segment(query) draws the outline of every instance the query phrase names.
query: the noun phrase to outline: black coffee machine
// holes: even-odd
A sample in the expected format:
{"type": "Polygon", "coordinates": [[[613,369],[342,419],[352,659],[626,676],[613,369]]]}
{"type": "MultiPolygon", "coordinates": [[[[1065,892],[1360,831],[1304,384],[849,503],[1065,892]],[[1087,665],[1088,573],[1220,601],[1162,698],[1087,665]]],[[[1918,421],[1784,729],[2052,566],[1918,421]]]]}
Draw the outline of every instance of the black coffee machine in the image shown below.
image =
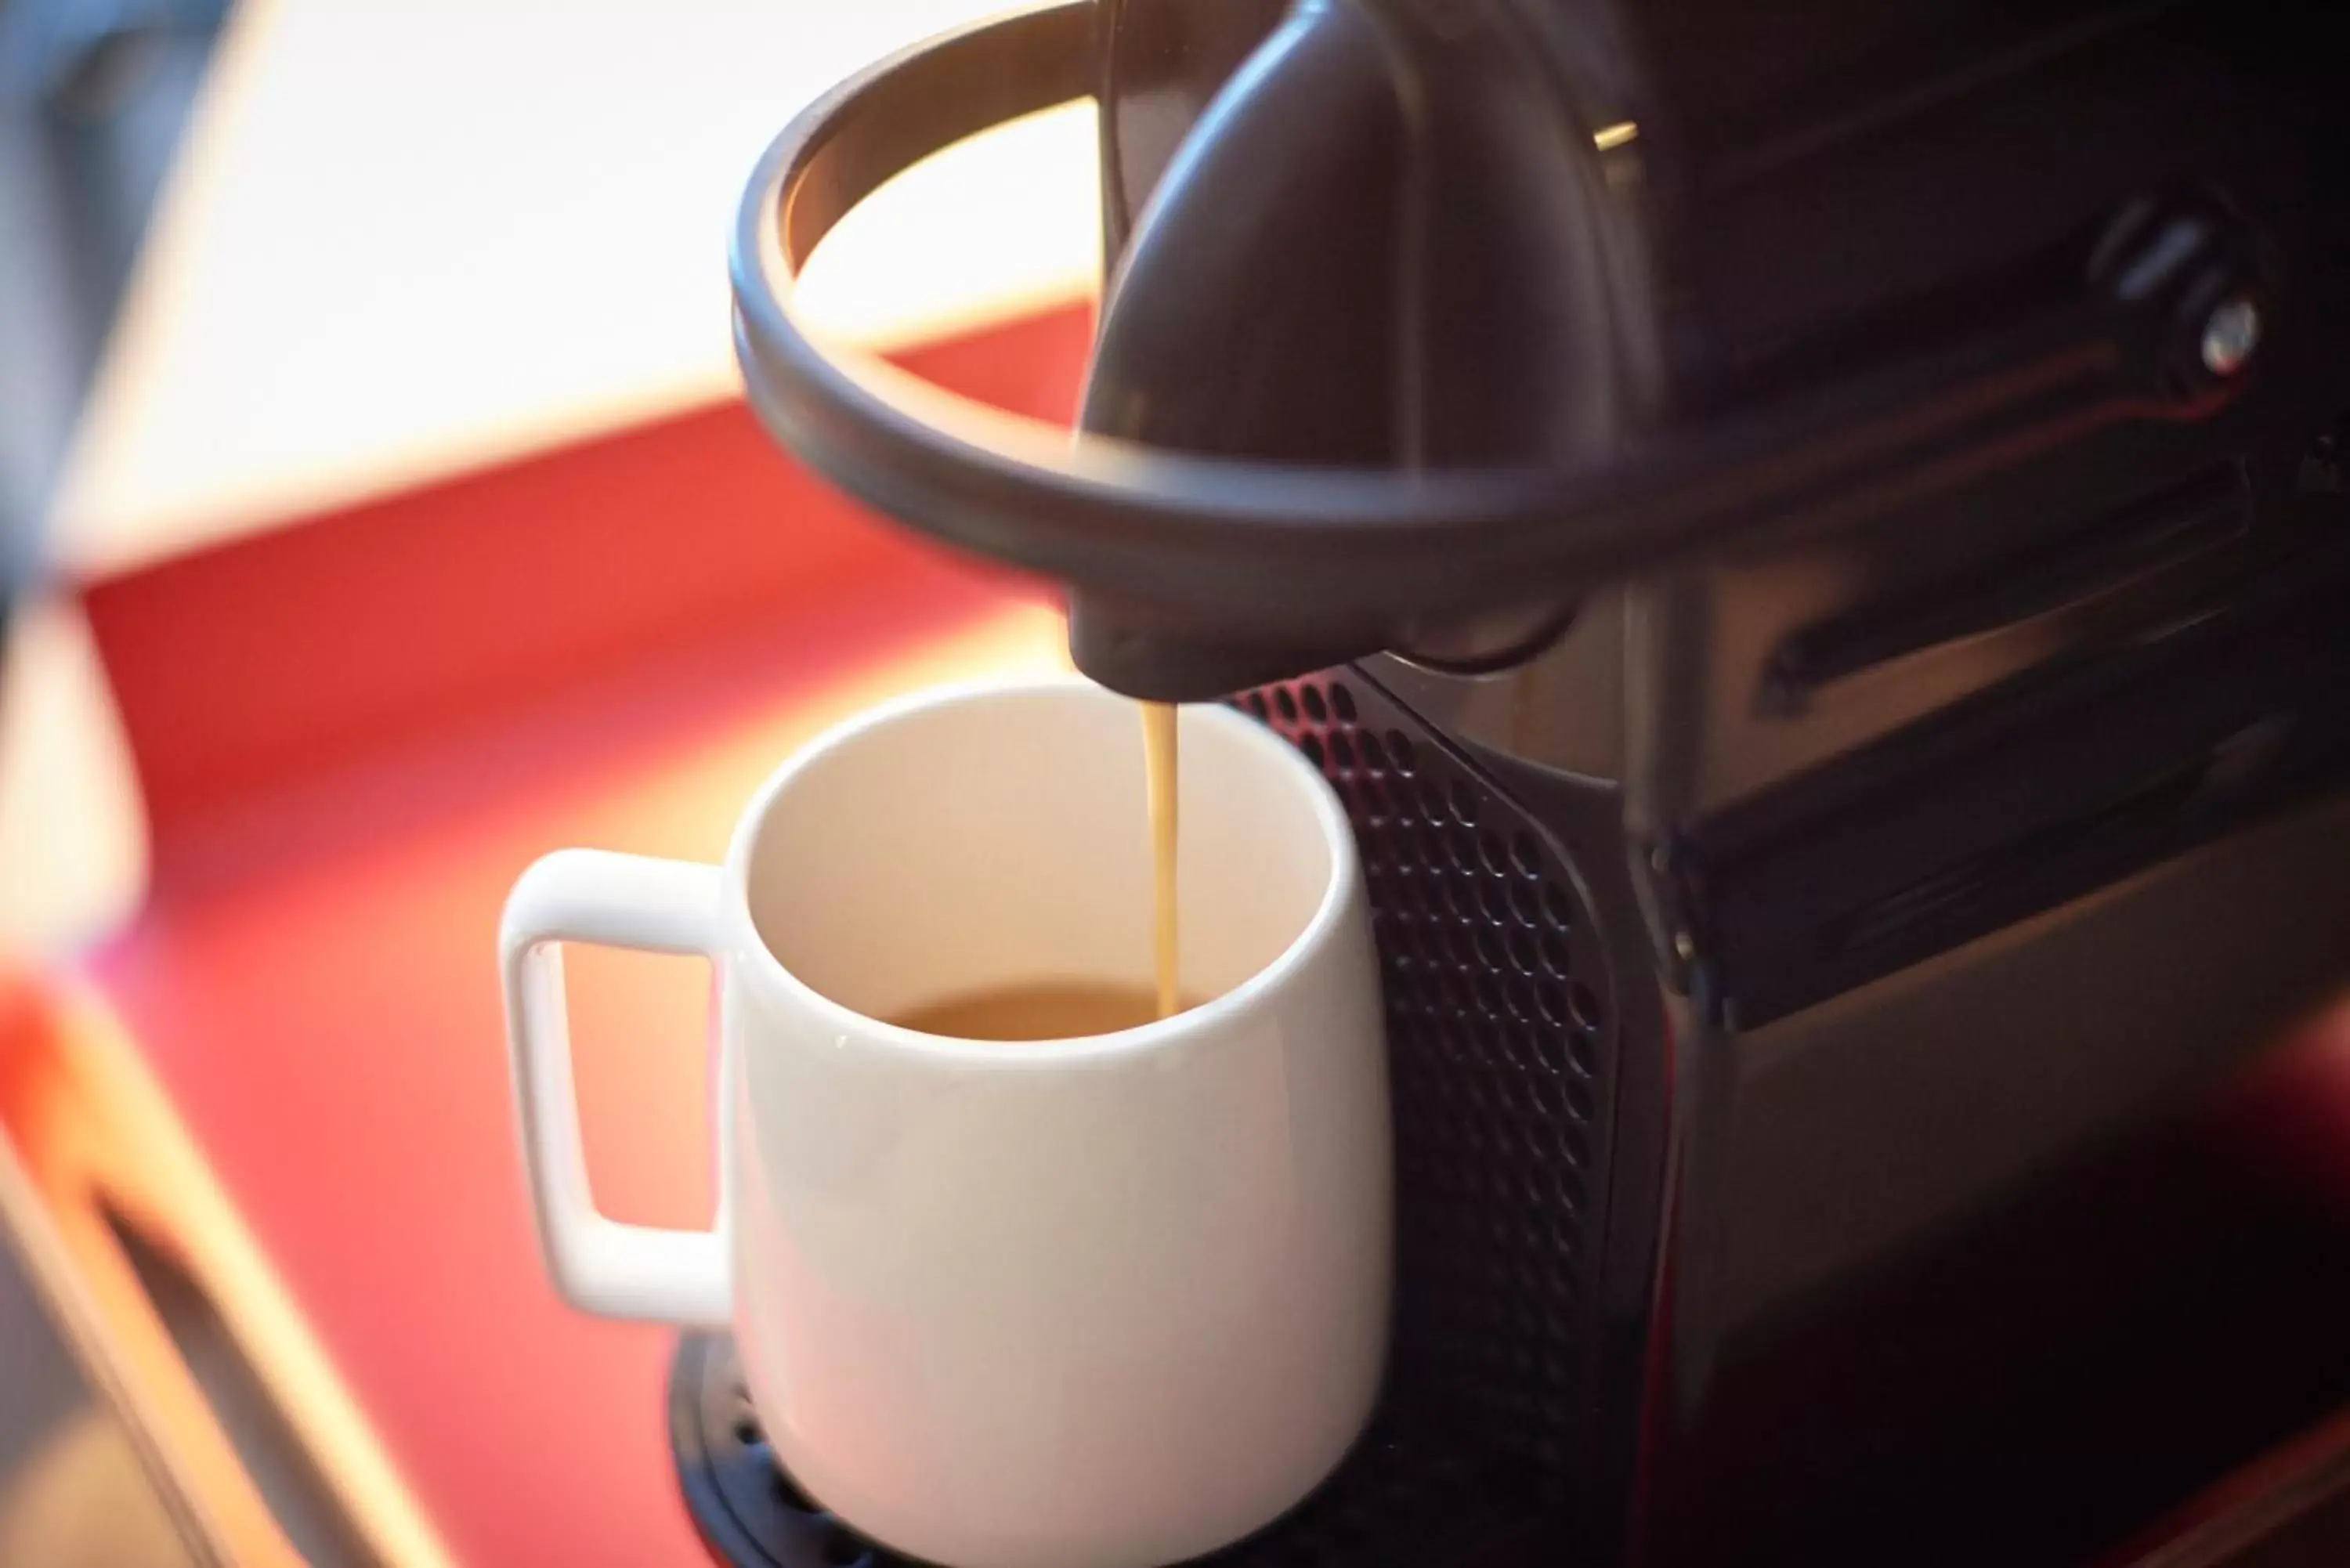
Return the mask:
{"type": "MultiPolygon", "coordinates": [[[[737,343],[753,400],[778,440],[853,493],[936,538],[1066,582],[1078,665],[1137,697],[1236,701],[1324,767],[1357,826],[1384,963],[1400,1174],[1399,1342],[1378,1425],[1326,1491],[1231,1561],[1345,1565],[2078,1563],[2350,1396],[2350,1211],[2262,1120],[2294,1029],[2350,983],[2350,78],[2314,8],[2267,4],[1817,0],[1102,0],[1035,8],[927,44],[847,83],[785,131],[752,185],[734,244],[737,343]],[[1109,275],[1076,441],[815,346],[792,313],[791,275],[838,215],[910,160],[1007,117],[1089,93],[1098,98],[1109,275]]],[[[679,1430],[725,1422],[687,1376],[679,1430]]]]}

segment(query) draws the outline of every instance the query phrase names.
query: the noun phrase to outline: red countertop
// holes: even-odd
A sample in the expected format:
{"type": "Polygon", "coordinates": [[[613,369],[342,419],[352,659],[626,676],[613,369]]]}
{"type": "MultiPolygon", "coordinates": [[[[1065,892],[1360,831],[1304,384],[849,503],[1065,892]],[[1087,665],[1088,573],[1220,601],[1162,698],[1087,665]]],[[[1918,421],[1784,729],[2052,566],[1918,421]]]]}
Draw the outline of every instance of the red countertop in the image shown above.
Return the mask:
{"type": "MultiPolygon", "coordinates": [[[[90,589],[87,607],[120,704],[155,828],[152,893],[136,922],[90,959],[88,972],[129,1030],[450,1550],[463,1563],[693,1563],[703,1557],[677,1499],[663,1432],[668,1330],[588,1320],[561,1305],[539,1271],[515,1158],[493,939],[505,888],[535,855],[573,843],[715,859],[743,798],[800,739],[885,694],[942,679],[1059,664],[1061,620],[1034,588],[946,558],[859,513],[773,452],[740,407],[730,405],[169,564],[90,589]]],[[[584,1126],[598,1201],[616,1217],[681,1224],[705,1218],[711,1202],[702,1017],[707,977],[691,962],[582,951],[571,966],[584,1126]]],[[[933,379],[1024,411],[1066,415],[1086,335],[1082,311],[1055,312],[909,357],[933,379]]]]}

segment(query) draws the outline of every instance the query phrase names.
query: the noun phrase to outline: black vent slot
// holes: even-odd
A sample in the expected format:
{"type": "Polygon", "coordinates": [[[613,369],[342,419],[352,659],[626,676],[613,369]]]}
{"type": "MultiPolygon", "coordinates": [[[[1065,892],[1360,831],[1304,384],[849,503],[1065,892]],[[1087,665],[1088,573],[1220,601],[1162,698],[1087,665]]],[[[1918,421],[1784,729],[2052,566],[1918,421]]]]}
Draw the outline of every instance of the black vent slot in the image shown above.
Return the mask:
{"type": "Polygon", "coordinates": [[[1761,703],[1767,711],[1794,711],[1833,682],[1926,649],[2036,622],[2066,611],[2095,618],[2106,638],[2177,610],[2181,598],[2217,597],[2227,590],[2222,551],[2247,536],[2251,508],[2251,486],[2241,464],[2230,463],[2118,511],[2021,556],[1999,559],[1955,581],[1867,605],[1792,633],[1775,649],[1765,668],[1761,703]],[[2192,566],[2196,580],[2180,583],[2172,569],[2192,566]]]}
{"type": "Polygon", "coordinates": [[[2311,546],[2279,559],[2227,602],[2155,638],[2000,687],[1686,828],[1670,849],[1669,898],[1699,957],[1695,986],[1718,1023],[1749,1028],[2080,895],[2350,779],[2350,540],[2310,534],[2311,546]]]}

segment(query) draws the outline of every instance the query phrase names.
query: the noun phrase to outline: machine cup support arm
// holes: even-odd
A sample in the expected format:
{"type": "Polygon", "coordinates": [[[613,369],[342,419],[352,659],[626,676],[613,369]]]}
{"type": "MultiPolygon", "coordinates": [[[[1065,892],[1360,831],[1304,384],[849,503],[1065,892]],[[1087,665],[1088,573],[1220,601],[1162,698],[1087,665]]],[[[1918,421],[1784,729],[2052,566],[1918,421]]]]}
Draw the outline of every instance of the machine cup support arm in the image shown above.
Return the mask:
{"type": "MultiPolygon", "coordinates": [[[[1406,469],[1289,464],[1191,454],[1055,428],[952,396],[872,357],[820,345],[794,300],[797,270],[831,226],[882,182],[924,155],[1005,119],[1089,93],[1093,5],[1081,0],[1028,9],[923,43],[851,78],[795,119],[765,152],[741,207],[731,254],[737,349],[751,400],[771,434],[853,494],[941,541],[1066,581],[1082,594],[1143,607],[1162,625],[1268,634],[1307,663],[1387,647],[1413,618],[1512,607],[1533,582],[1561,598],[1679,553],[1783,522],[1842,520],[1928,493],[2124,419],[2199,419],[2230,400],[2244,380],[2273,299],[2258,249],[2224,209],[2194,196],[2135,204],[1991,320],[1958,318],[1936,344],[1828,375],[1737,410],[1631,437],[1605,461],[1584,465],[1406,469]]],[[[1121,683],[1145,696],[1206,697],[1208,690],[1148,690],[1148,672],[1121,683]]],[[[1207,680],[1237,682],[1236,666],[1207,680]]]]}

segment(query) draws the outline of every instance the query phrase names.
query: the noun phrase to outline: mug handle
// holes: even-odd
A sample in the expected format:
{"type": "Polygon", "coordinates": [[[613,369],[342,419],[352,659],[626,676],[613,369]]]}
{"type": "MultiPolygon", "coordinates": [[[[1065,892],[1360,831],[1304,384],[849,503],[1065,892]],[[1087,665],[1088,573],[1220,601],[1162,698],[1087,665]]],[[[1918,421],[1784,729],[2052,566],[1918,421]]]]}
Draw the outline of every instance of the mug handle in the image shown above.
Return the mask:
{"type": "Polygon", "coordinates": [[[573,941],[716,960],[720,947],[721,872],[716,866],[586,849],[564,849],[539,858],[518,878],[504,908],[499,943],[508,1043],[525,1167],[543,1260],[558,1292],[574,1308],[601,1316],[706,1326],[727,1323],[731,1295],[724,1199],[711,1230],[686,1231],[623,1223],[600,1215],[593,1205],[577,1110],[559,943],[573,941]]]}

